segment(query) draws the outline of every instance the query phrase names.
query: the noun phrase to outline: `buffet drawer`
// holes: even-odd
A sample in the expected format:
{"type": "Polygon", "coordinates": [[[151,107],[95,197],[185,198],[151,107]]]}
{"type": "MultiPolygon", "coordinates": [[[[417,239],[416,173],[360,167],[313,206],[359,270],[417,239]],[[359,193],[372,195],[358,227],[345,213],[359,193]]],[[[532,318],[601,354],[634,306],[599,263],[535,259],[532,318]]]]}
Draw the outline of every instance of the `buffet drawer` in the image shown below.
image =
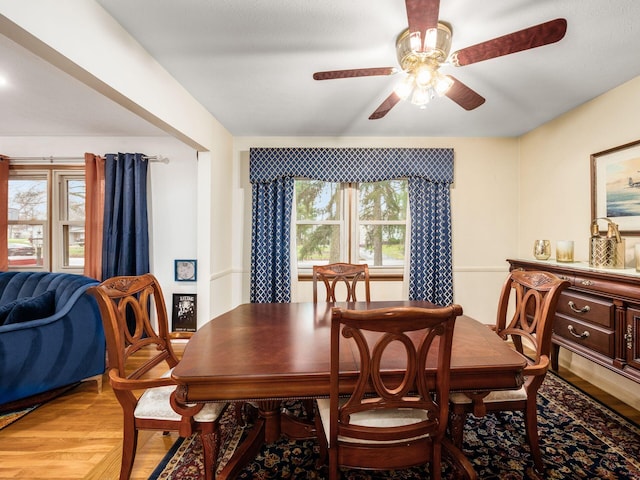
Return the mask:
{"type": "Polygon", "coordinates": [[[614,316],[615,308],[613,303],[609,300],[587,295],[581,295],[568,290],[562,293],[557,304],[556,311],[569,317],[610,328],[614,328],[614,316]]]}
{"type": "Polygon", "coordinates": [[[573,317],[568,317],[558,313],[555,318],[553,332],[557,335],[568,341],[600,353],[611,358],[615,358],[615,331],[603,328],[598,325],[581,321],[573,317]]]}

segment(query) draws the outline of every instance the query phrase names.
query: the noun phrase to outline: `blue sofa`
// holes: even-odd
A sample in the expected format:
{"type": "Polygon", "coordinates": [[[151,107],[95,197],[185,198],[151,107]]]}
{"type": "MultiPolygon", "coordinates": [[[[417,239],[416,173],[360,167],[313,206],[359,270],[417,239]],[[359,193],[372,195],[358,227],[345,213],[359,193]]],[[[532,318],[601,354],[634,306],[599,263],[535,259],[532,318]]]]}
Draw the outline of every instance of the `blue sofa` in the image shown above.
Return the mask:
{"type": "Polygon", "coordinates": [[[39,272],[1,272],[0,277],[0,406],[37,395],[105,373],[105,338],[99,310],[95,299],[86,292],[87,288],[98,283],[95,279],[76,274],[39,272]]]}

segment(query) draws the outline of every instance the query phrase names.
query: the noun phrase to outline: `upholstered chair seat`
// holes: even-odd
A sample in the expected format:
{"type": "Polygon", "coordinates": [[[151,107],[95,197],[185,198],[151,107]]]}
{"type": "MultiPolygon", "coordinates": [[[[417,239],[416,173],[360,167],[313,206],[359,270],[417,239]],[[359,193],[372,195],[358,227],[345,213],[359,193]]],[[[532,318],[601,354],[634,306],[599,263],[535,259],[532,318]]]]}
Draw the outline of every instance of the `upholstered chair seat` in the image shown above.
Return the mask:
{"type": "MultiPolygon", "coordinates": [[[[425,421],[429,419],[429,412],[426,410],[395,408],[394,409],[376,410],[369,410],[352,414],[350,420],[351,425],[368,427],[389,428],[412,425],[425,421]]],[[[317,406],[325,432],[329,431],[330,419],[330,400],[327,398],[317,399],[317,406]]],[[[393,443],[392,441],[355,439],[347,436],[338,435],[338,441],[342,442],[376,444],[384,445],[386,443],[393,443]]],[[[427,434],[404,439],[409,442],[430,436],[429,432],[427,434]]],[[[340,406],[347,402],[345,398],[339,402],[340,406]]]]}
{"type": "MultiPolygon", "coordinates": [[[[520,389],[515,390],[493,391],[482,399],[484,403],[494,403],[508,401],[525,401],[527,398],[527,393],[526,389],[523,385],[520,389]]],[[[473,403],[473,400],[463,393],[455,392],[449,396],[453,404],[469,404],[473,403]]]]}
{"type": "MultiPolygon", "coordinates": [[[[170,397],[175,389],[175,385],[169,385],[160,387],[148,388],[139,398],[134,411],[134,417],[138,419],[150,419],[165,420],[179,422],[182,416],[173,409],[170,403],[170,397]]],[[[203,406],[201,411],[195,414],[193,418],[197,422],[213,422],[221,416],[226,407],[226,403],[208,403],[203,406]]],[[[171,370],[162,376],[166,378],[171,377],[171,370]]]]}

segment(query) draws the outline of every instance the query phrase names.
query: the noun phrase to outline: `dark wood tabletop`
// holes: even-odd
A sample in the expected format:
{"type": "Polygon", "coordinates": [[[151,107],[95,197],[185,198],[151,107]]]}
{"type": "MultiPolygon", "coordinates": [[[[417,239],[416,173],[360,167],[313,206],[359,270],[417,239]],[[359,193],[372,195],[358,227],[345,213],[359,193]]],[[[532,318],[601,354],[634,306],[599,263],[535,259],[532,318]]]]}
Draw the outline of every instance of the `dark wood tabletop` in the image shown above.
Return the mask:
{"type": "MultiPolygon", "coordinates": [[[[256,303],[241,305],[211,320],[193,335],[185,349],[181,362],[173,371],[172,376],[179,386],[176,396],[182,402],[202,402],[228,400],[266,400],[328,396],[330,364],[330,317],[333,304],[325,303],[256,303]]],[[[451,363],[451,389],[461,391],[509,389],[517,388],[523,383],[521,372],[527,361],[511,348],[485,325],[467,316],[461,316],[456,320],[451,363]]],[[[431,303],[411,301],[338,303],[334,306],[362,309],[403,306],[433,307],[431,303]]],[[[403,368],[401,360],[385,359],[390,379],[403,368]]],[[[344,371],[355,371],[357,366],[355,357],[348,353],[343,360],[344,371]]]]}
{"type": "MultiPolygon", "coordinates": [[[[313,423],[281,412],[282,399],[323,397],[329,395],[331,310],[333,306],[361,309],[406,306],[434,308],[430,302],[401,301],[385,302],[327,303],[305,303],[243,304],[211,320],[193,335],[186,347],[180,362],[173,370],[172,376],[178,384],[175,393],[177,403],[254,400],[258,407],[259,415],[245,439],[217,477],[222,480],[236,477],[246,463],[258,453],[261,444],[274,442],[283,434],[290,438],[313,438],[316,434],[313,423]]],[[[519,388],[523,383],[522,371],[527,361],[483,324],[465,315],[456,319],[451,360],[451,389],[459,391],[481,391],[519,388]]],[[[391,384],[402,379],[406,354],[403,349],[397,356],[392,353],[384,356],[385,382],[391,384]]],[[[356,355],[354,350],[342,349],[341,370],[346,391],[351,388],[350,375],[354,378],[357,365],[356,355]]],[[[436,351],[427,360],[427,374],[435,363],[436,351]]]]}

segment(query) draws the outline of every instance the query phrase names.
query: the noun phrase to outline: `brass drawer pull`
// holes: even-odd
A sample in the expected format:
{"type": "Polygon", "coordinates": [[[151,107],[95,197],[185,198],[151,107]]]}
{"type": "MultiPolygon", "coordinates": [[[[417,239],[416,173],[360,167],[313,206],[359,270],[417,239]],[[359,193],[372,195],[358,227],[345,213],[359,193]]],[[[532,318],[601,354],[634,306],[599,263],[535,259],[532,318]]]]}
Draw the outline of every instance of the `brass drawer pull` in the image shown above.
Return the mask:
{"type": "Polygon", "coordinates": [[[586,286],[590,286],[594,284],[594,282],[590,280],[583,280],[582,282],[581,280],[581,285],[586,286]]]}
{"type": "Polygon", "coordinates": [[[585,331],[581,334],[578,334],[573,326],[574,325],[568,325],[568,329],[570,334],[577,338],[583,339],[588,338],[590,334],[589,331],[585,331]]]}
{"type": "Polygon", "coordinates": [[[587,305],[581,308],[577,308],[574,302],[569,300],[568,304],[570,308],[573,312],[581,314],[587,313],[590,311],[590,307],[591,306],[587,305]]]}

